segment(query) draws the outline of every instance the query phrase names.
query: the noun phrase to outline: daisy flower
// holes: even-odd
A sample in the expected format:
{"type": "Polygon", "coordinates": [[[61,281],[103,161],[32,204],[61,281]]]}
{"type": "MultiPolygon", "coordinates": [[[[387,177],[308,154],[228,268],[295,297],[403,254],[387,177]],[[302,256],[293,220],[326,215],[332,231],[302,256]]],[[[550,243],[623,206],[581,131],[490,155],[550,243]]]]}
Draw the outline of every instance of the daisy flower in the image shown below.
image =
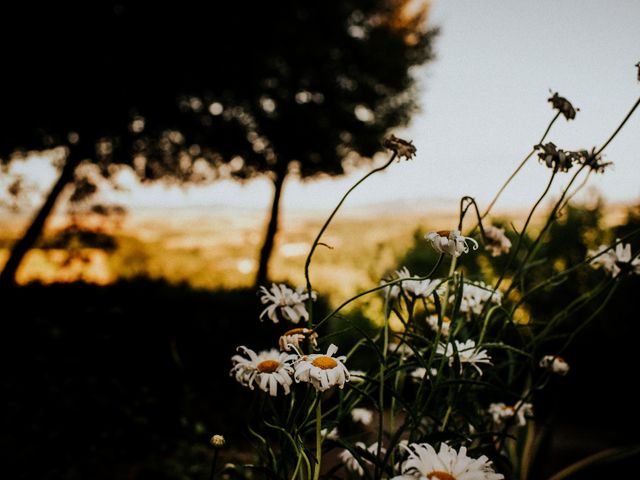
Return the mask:
{"type": "Polygon", "coordinates": [[[388,353],[400,355],[402,358],[406,358],[415,354],[411,347],[407,344],[403,342],[397,341],[399,342],[390,342],[387,347],[388,353]]]}
{"type": "Polygon", "coordinates": [[[533,404],[520,401],[513,406],[508,406],[502,402],[496,403],[492,403],[489,407],[488,411],[492,418],[494,423],[498,426],[504,425],[507,421],[515,416],[516,418],[516,425],[521,426],[525,426],[527,421],[527,416],[533,416],[533,404]]]}
{"type": "Polygon", "coordinates": [[[425,238],[437,252],[450,255],[454,257],[458,257],[463,253],[469,253],[469,248],[467,241],[472,243],[473,250],[478,249],[478,244],[473,238],[462,236],[459,230],[444,230],[431,232],[425,235],[425,238]]]}
{"type": "MultiPolygon", "coordinates": [[[[337,455],[341,461],[348,470],[355,473],[359,476],[364,476],[364,470],[357,458],[353,454],[350,450],[345,449],[337,455]]],[[[366,449],[366,445],[362,442],[356,442],[354,446],[357,449],[366,449]]]]}
{"type": "Polygon", "coordinates": [[[326,428],[321,430],[321,438],[324,439],[330,440],[334,440],[334,441],[339,439],[339,433],[337,427],[333,427],[330,431],[326,428]]]}
{"type": "Polygon", "coordinates": [[[294,349],[300,350],[300,345],[307,337],[310,343],[313,348],[317,347],[317,340],[318,336],[317,333],[310,329],[306,328],[294,328],[284,333],[279,339],[279,350],[288,352],[294,349]]]}
{"type": "MultiPolygon", "coordinates": [[[[304,303],[309,298],[308,294],[304,292],[302,286],[295,291],[283,284],[273,284],[268,291],[264,286],[260,287],[260,299],[263,305],[269,305],[260,313],[260,319],[263,320],[265,315],[275,323],[279,323],[279,317],[297,324],[302,319],[308,321],[309,316],[304,303]]],[[[315,300],[316,296],[314,291],[311,298],[315,300]]]]}
{"type": "Polygon", "coordinates": [[[445,338],[449,336],[451,322],[450,318],[446,316],[442,317],[442,324],[440,328],[438,321],[438,315],[437,314],[426,317],[426,321],[430,328],[436,333],[441,329],[441,335],[445,338]]]}
{"type": "MultiPolygon", "coordinates": [[[[350,450],[344,449],[338,456],[348,470],[355,473],[359,476],[364,476],[364,471],[363,467],[357,458],[353,454],[350,450]]],[[[378,442],[375,442],[368,447],[362,442],[356,442],[354,445],[356,451],[359,450],[366,451],[374,456],[378,456],[378,442]]],[[[383,446],[380,450],[380,454],[384,455],[387,451],[383,446]]],[[[362,456],[361,459],[368,464],[372,463],[362,456]]]]}
{"type": "Polygon", "coordinates": [[[511,242],[504,233],[504,229],[493,226],[490,226],[484,229],[486,239],[485,250],[489,252],[492,257],[496,257],[504,253],[508,253],[511,247],[511,242]]]}
{"type": "Polygon", "coordinates": [[[296,362],[294,377],[297,382],[306,382],[310,383],[319,391],[324,391],[336,385],[342,389],[350,377],[350,373],[343,363],[346,359],[346,356],[332,357],[338,350],[337,345],[331,344],[328,349],[326,354],[313,354],[302,357],[296,362]]]}
{"type": "Polygon", "coordinates": [[[285,395],[289,394],[292,381],[291,375],[294,371],[291,362],[298,356],[280,352],[274,349],[263,351],[257,354],[252,350],[241,345],[238,350],[244,353],[247,357],[240,355],[234,355],[232,358],[233,367],[229,374],[235,376],[236,380],[244,386],[254,389],[254,382],[262,390],[273,396],[277,396],[278,385],[281,385],[285,395]]]}
{"type": "Polygon", "coordinates": [[[455,352],[456,350],[460,364],[461,371],[462,373],[463,363],[470,363],[482,376],[482,371],[477,364],[487,364],[492,365],[491,358],[484,349],[479,349],[473,340],[468,340],[465,342],[460,342],[455,339],[455,351],[453,343],[443,344],[439,344],[436,350],[436,353],[447,357],[451,367],[453,365],[455,358],[455,352]]]}
{"type": "MultiPolygon", "coordinates": [[[[482,282],[470,283],[472,282],[465,282],[462,291],[462,296],[460,304],[460,311],[468,315],[475,314],[481,314],[485,304],[489,301],[496,304],[501,304],[502,298],[502,292],[493,289],[492,287],[482,282]]],[[[455,294],[449,297],[449,302],[453,303],[455,300],[455,294]]]]}
{"type": "Polygon", "coordinates": [[[370,424],[373,418],[373,413],[371,410],[364,408],[353,408],[351,411],[351,417],[354,422],[360,422],[366,426],[370,424]]]}
{"type": "Polygon", "coordinates": [[[491,461],[484,455],[477,459],[472,458],[467,456],[465,446],[458,451],[444,443],[441,444],[438,453],[429,443],[413,444],[407,448],[410,456],[401,464],[401,475],[393,478],[392,480],[409,480],[413,479],[428,480],[503,480],[504,476],[495,472],[491,461]]]}
{"type": "MultiPolygon", "coordinates": [[[[427,372],[426,368],[422,367],[418,367],[410,373],[410,375],[413,379],[417,380],[421,380],[425,378],[427,376],[427,372]]],[[[436,377],[438,372],[436,368],[430,368],[429,372],[429,376],[432,377],[436,377]]]]}
{"type": "Polygon", "coordinates": [[[570,367],[566,361],[562,357],[558,356],[550,355],[546,355],[539,361],[539,366],[562,376],[566,375],[569,371],[570,367]]]}
{"type": "Polygon", "coordinates": [[[590,262],[595,268],[600,266],[613,277],[618,276],[622,271],[632,272],[636,274],[640,274],[640,256],[632,259],[631,248],[630,244],[617,243],[614,251],[613,247],[602,245],[595,251],[591,250],[587,253],[591,257],[599,255],[590,262]]]}

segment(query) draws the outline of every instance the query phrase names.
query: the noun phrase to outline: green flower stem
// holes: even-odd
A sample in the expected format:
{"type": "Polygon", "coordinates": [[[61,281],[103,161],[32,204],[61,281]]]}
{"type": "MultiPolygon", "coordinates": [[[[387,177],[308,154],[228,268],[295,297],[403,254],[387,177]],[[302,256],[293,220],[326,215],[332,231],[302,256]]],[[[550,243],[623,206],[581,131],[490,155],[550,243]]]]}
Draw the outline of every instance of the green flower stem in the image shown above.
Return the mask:
{"type": "Polygon", "coordinates": [[[213,480],[216,467],[217,463],[218,455],[219,448],[214,448],[214,453],[212,461],[210,473],[209,478],[209,480],[213,480]]]}
{"type": "Polygon", "coordinates": [[[321,401],[320,397],[321,393],[318,391],[318,396],[316,408],[316,463],[313,480],[318,480],[320,475],[321,466],[322,450],[322,438],[321,434],[322,424],[321,401]]]}
{"type": "MultiPolygon", "coordinates": [[[[411,279],[396,279],[380,285],[364,291],[352,297],[345,301],[336,308],[315,325],[315,329],[317,329],[323,324],[339,312],[343,308],[357,299],[379,290],[401,283],[411,279]]],[[[439,266],[444,256],[442,253],[435,265],[432,269],[426,276],[413,278],[410,280],[416,280],[420,281],[429,279],[439,266]]]]}
{"type": "Polygon", "coordinates": [[[393,161],[396,157],[398,153],[394,152],[390,159],[386,163],[379,167],[373,169],[364,176],[352,186],[348,189],[331,213],[321,228],[312,245],[305,262],[305,275],[307,290],[309,297],[308,301],[309,323],[309,328],[313,328],[312,317],[312,297],[311,299],[312,288],[309,273],[309,269],[312,257],[318,245],[323,234],[346,199],[353,190],[362,183],[370,176],[378,172],[385,170],[393,161]]]}
{"type": "MultiPolygon", "coordinates": [[[[514,274],[510,285],[507,289],[504,295],[507,296],[516,285],[519,277],[522,273],[530,258],[535,255],[547,231],[554,221],[559,208],[563,203],[566,196],[571,186],[586,166],[587,165],[582,165],[571,178],[566,188],[564,188],[559,200],[555,204],[544,225],[537,237],[527,251],[525,257],[514,274]]],[[[524,235],[524,229],[519,239],[524,235]]]]}
{"type": "MultiPolygon", "coordinates": [[[[522,244],[522,240],[536,210],[548,193],[555,178],[557,171],[554,169],[544,190],[531,209],[525,221],[525,223],[519,235],[515,246],[512,250],[506,265],[503,270],[492,292],[497,292],[508,270],[511,265],[516,258],[522,244]]],[[[490,302],[487,302],[483,308],[481,315],[482,317],[485,313],[490,302]]]]}
{"type": "MultiPolygon", "coordinates": [[[[531,157],[535,152],[535,146],[525,157],[511,175],[502,186],[491,201],[480,218],[480,220],[484,219],[490,212],[500,196],[508,185],[524,166],[531,157]]],[[[553,118],[549,124],[543,135],[537,145],[542,144],[542,143],[548,134],[551,128],[560,115],[561,112],[558,112],[553,118]]]]}

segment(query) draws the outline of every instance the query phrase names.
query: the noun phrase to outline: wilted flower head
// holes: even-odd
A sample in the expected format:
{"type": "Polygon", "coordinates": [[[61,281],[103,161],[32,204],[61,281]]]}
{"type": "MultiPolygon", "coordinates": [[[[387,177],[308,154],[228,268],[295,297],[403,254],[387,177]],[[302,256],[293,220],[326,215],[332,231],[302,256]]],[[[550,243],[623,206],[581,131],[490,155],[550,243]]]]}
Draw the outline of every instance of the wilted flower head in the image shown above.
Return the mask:
{"type": "Polygon", "coordinates": [[[568,364],[562,357],[558,356],[550,355],[546,355],[539,361],[539,366],[559,375],[563,376],[568,373],[570,368],[568,364]]]}
{"type": "Polygon", "coordinates": [[[539,151],[537,154],[540,161],[545,163],[547,167],[551,168],[555,171],[567,172],[575,162],[579,162],[581,157],[579,153],[576,152],[566,151],[559,149],[551,142],[543,145],[539,144],[534,147],[539,151]]]}
{"type": "Polygon", "coordinates": [[[324,391],[336,385],[342,389],[345,383],[349,381],[350,377],[350,373],[343,363],[346,359],[346,356],[332,357],[338,350],[337,345],[331,344],[328,349],[326,354],[313,354],[302,357],[296,362],[294,378],[298,382],[306,382],[310,383],[319,391],[324,391]]]}
{"type": "Polygon", "coordinates": [[[614,250],[612,246],[601,245],[596,251],[590,250],[588,253],[589,257],[596,257],[591,260],[590,264],[595,267],[601,267],[613,277],[617,277],[620,273],[631,273],[640,274],[640,257],[633,258],[630,244],[617,243],[614,250]]]}
{"type": "Polygon", "coordinates": [[[300,344],[307,338],[313,348],[317,347],[317,342],[318,334],[309,328],[294,328],[284,333],[279,339],[279,350],[288,352],[296,349],[300,350],[300,344]]]}
{"type": "Polygon", "coordinates": [[[248,358],[241,355],[234,355],[232,358],[233,367],[230,372],[230,375],[234,375],[237,381],[243,385],[248,387],[254,390],[254,382],[262,390],[273,396],[277,396],[277,388],[280,384],[286,396],[290,391],[290,386],[293,382],[291,376],[294,372],[291,362],[298,356],[285,353],[281,353],[274,349],[263,351],[257,354],[252,350],[241,345],[238,350],[244,353],[248,358]]]}
{"type": "MultiPolygon", "coordinates": [[[[273,284],[268,291],[264,286],[260,287],[261,296],[260,299],[263,304],[269,304],[260,314],[261,321],[265,315],[275,323],[279,323],[279,316],[293,323],[298,323],[301,319],[308,320],[309,316],[304,303],[310,297],[301,286],[295,291],[283,284],[273,284]]],[[[314,291],[311,298],[315,300],[316,296],[314,291]]]]}
{"type": "Polygon", "coordinates": [[[455,351],[453,343],[443,344],[439,344],[436,350],[437,354],[446,356],[448,359],[449,365],[452,366],[455,360],[455,352],[457,351],[461,372],[463,367],[464,363],[468,363],[476,369],[481,376],[483,371],[479,368],[478,364],[482,363],[491,365],[491,358],[484,349],[479,349],[473,340],[468,340],[465,342],[460,342],[455,339],[455,351]]]}
{"type": "Polygon", "coordinates": [[[459,230],[444,230],[426,233],[425,238],[437,252],[450,255],[454,257],[458,257],[463,253],[469,253],[469,248],[467,241],[471,242],[475,251],[478,247],[478,243],[473,239],[469,237],[462,236],[459,230]]]}
{"type": "Polygon", "coordinates": [[[533,404],[520,401],[513,406],[508,406],[501,402],[491,404],[488,410],[489,413],[492,417],[494,423],[499,427],[505,425],[509,420],[515,416],[516,420],[516,425],[521,426],[526,425],[526,416],[533,416],[533,404]]]}
{"type": "Polygon", "coordinates": [[[555,92],[552,97],[547,100],[552,103],[552,107],[557,110],[568,120],[574,119],[576,115],[576,110],[569,101],[565,98],[559,96],[557,92],[555,92]]]}
{"type": "Polygon", "coordinates": [[[492,225],[484,229],[486,240],[485,249],[490,253],[492,257],[496,257],[504,253],[508,253],[511,247],[511,242],[507,237],[503,228],[499,228],[492,225]]]}
{"type": "Polygon", "coordinates": [[[413,478],[424,480],[502,480],[505,476],[494,472],[491,461],[484,455],[476,459],[467,456],[465,446],[458,451],[444,443],[441,444],[438,452],[428,443],[414,444],[406,448],[410,455],[401,465],[401,475],[393,478],[392,480],[409,480],[413,478]]]}
{"type": "Polygon", "coordinates": [[[400,138],[396,137],[392,134],[383,141],[383,146],[388,149],[394,151],[398,158],[402,158],[403,157],[408,160],[412,158],[416,152],[416,148],[411,141],[407,141],[400,138]]]}

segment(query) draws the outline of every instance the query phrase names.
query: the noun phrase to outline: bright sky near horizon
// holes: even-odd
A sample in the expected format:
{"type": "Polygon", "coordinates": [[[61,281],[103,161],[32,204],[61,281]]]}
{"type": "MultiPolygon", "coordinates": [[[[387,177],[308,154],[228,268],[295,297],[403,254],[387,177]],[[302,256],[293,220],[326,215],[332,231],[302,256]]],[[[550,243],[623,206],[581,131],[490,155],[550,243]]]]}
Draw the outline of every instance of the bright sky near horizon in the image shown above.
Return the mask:
{"type": "MultiPolygon", "coordinates": [[[[355,191],[348,205],[401,201],[423,203],[426,210],[430,199],[454,201],[464,194],[474,196],[484,206],[523,157],[539,139],[554,114],[547,100],[550,89],[569,99],[580,110],[573,122],[558,119],[547,140],[564,149],[588,148],[604,143],[640,95],[635,65],[640,59],[640,0],[550,0],[525,1],[475,0],[433,0],[429,23],[442,29],[435,45],[436,60],[416,72],[421,88],[421,113],[417,114],[409,128],[396,134],[414,141],[419,153],[413,161],[393,164],[387,171],[371,178],[355,191]]],[[[144,190],[136,189],[118,200],[132,205],[169,207],[213,204],[223,206],[267,208],[272,195],[270,182],[260,178],[245,185],[223,182],[187,191],[156,186],[144,190]]],[[[610,201],[640,202],[640,110],[607,149],[605,159],[614,162],[614,168],[589,180],[610,201]]],[[[302,183],[294,179],[287,181],[283,196],[284,210],[321,208],[326,211],[336,203],[344,191],[364,173],[364,169],[338,179],[323,179],[302,183]]],[[[503,196],[497,207],[507,208],[529,206],[545,187],[550,171],[533,158],[503,196]]],[[[568,175],[563,173],[556,187],[566,184],[568,175]]]]}

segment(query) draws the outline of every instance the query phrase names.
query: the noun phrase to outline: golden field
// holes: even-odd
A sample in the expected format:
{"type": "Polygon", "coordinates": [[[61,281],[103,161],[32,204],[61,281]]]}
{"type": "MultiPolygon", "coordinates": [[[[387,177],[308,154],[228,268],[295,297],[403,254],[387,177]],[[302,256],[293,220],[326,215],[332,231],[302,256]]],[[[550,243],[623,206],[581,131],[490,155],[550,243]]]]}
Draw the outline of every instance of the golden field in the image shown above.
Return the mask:
{"type": "MultiPolygon", "coordinates": [[[[101,284],[111,283],[120,278],[143,276],[167,280],[172,283],[186,283],[195,288],[209,289],[245,287],[252,284],[266,220],[265,215],[260,210],[248,210],[205,207],[194,209],[151,209],[129,211],[119,228],[110,230],[118,246],[112,251],[81,247],[71,254],[65,250],[52,248],[31,250],[18,273],[18,283],[25,283],[36,280],[46,283],[81,280],[101,284]]],[[[416,230],[452,229],[457,222],[454,209],[441,209],[436,213],[420,213],[419,208],[408,208],[402,214],[399,209],[371,208],[340,211],[321,240],[331,247],[318,246],[310,270],[314,288],[324,291],[333,302],[377,284],[385,274],[400,267],[398,260],[413,243],[416,230]]],[[[304,262],[312,242],[329,213],[328,211],[283,212],[271,266],[272,279],[302,285],[304,281],[304,262]]],[[[610,222],[615,223],[626,207],[608,208],[610,222]]],[[[5,238],[0,253],[0,265],[4,264],[8,254],[9,239],[5,238]]],[[[65,222],[62,218],[55,218],[48,232],[49,238],[65,222]]],[[[19,230],[13,221],[11,230],[6,226],[2,231],[13,230],[13,238],[19,230]]],[[[510,218],[525,218],[521,212],[511,212],[510,218]]]]}

